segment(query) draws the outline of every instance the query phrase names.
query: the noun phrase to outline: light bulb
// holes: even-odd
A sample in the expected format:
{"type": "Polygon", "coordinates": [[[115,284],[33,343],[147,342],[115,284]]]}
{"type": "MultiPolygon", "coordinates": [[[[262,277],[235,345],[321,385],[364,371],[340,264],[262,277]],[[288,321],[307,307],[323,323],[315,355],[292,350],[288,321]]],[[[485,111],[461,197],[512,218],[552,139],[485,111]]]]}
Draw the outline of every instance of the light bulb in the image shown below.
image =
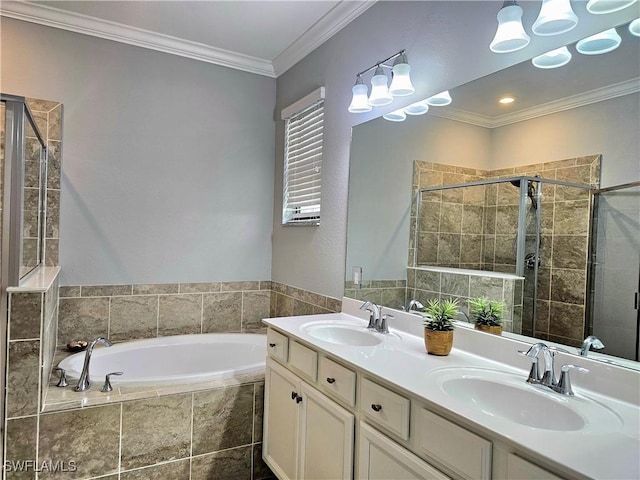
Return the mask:
{"type": "Polygon", "coordinates": [[[573,11],[569,0],[543,0],[539,15],[532,27],[533,33],[540,36],[547,36],[560,34],[571,30],[577,26],[578,22],[578,17],[573,11]]]}
{"type": "Polygon", "coordinates": [[[634,20],[629,24],[629,31],[632,35],[636,36],[640,36],[640,18],[638,18],[634,20]]]}
{"type": "Polygon", "coordinates": [[[367,86],[363,83],[362,78],[358,76],[355,84],[352,89],[352,94],[353,94],[351,103],[348,108],[349,113],[361,113],[368,112],[372,110],[372,108],[368,101],[367,94],[368,94],[368,90],[367,86]]]}
{"type": "Polygon", "coordinates": [[[522,25],[522,8],[517,5],[515,1],[505,1],[502,8],[497,14],[498,26],[495,36],[490,45],[491,52],[500,53],[506,53],[518,50],[527,46],[530,42],[530,38],[526,33],[522,25]]]}
{"type": "Polygon", "coordinates": [[[394,96],[405,96],[413,94],[415,90],[410,78],[410,67],[407,60],[407,56],[404,54],[399,55],[394,63],[392,70],[392,81],[389,89],[389,93],[394,96]]]}
{"type": "Polygon", "coordinates": [[[375,71],[374,75],[371,80],[372,88],[368,103],[373,106],[382,106],[390,104],[393,100],[393,97],[389,94],[388,87],[388,81],[387,77],[384,73],[382,67],[378,66],[375,71]]]}
{"type": "Polygon", "coordinates": [[[586,7],[588,12],[594,14],[606,14],[616,12],[625,8],[637,2],[637,0],[589,0],[586,7]]]}

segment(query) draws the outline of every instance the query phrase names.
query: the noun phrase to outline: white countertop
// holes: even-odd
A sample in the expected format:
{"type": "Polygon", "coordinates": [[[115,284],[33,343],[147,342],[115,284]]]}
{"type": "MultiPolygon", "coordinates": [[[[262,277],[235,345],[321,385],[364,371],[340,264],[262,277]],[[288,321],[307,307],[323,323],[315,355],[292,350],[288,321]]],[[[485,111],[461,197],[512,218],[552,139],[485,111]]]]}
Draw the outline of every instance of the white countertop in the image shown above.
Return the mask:
{"type": "MultiPolygon", "coordinates": [[[[344,313],[265,319],[266,324],[325,353],[329,354],[373,377],[395,386],[400,390],[422,399],[453,418],[483,430],[549,463],[557,466],[560,472],[576,473],[589,478],[640,479],[640,409],[637,403],[614,398],[595,391],[585,389],[572,379],[577,397],[560,397],[565,402],[585,402],[590,400],[601,403],[618,417],[620,424],[594,433],[589,427],[575,431],[556,431],[526,426],[487,414],[478,409],[454,400],[438,386],[433,370],[444,367],[477,367],[505,372],[521,376],[523,383],[528,373],[529,360],[518,356],[513,351],[514,363],[510,365],[463,350],[458,345],[482,344],[486,340],[499,343],[502,339],[471,330],[457,329],[456,334],[459,338],[450,355],[443,357],[428,355],[425,350],[423,338],[392,328],[389,335],[374,333],[383,340],[379,345],[371,347],[344,346],[315,339],[300,327],[308,323],[332,320],[352,322],[366,327],[366,322],[360,318],[344,313]]],[[[632,383],[631,390],[640,388],[640,372],[623,372],[632,383]]],[[[524,384],[526,388],[544,388],[524,384]]],[[[561,395],[549,390],[550,395],[561,395]]]]}

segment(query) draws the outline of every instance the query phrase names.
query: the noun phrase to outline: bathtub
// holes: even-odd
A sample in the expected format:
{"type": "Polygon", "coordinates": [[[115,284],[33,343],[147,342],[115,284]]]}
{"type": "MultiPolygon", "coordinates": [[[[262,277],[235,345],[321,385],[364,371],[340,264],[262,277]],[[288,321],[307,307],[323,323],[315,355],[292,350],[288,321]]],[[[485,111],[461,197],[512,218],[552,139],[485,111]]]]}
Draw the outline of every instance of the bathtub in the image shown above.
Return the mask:
{"type": "MultiPolygon", "coordinates": [[[[89,373],[93,385],[104,381],[106,373],[122,371],[124,375],[111,377],[113,384],[167,384],[200,382],[228,378],[243,374],[264,370],[266,353],[266,334],[243,334],[219,333],[217,334],[199,334],[162,337],[115,344],[111,347],[96,346],[92,354],[89,373]]],[[[85,356],[85,351],[70,356],[61,361],[58,366],[66,370],[68,376],[77,379],[81,373],[85,356]]]]}

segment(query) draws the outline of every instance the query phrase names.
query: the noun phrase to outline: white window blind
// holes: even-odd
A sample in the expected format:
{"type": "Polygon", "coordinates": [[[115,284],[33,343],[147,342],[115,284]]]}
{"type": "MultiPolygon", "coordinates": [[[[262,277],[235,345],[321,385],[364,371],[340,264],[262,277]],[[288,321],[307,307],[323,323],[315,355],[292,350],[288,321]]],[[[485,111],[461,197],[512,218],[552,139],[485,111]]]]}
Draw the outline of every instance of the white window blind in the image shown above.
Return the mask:
{"type": "Polygon", "coordinates": [[[324,89],[321,88],[283,111],[283,115],[291,113],[289,117],[285,119],[285,147],[283,193],[283,206],[282,225],[318,225],[320,220],[321,206],[321,190],[323,138],[324,89]],[[292,112],[293,107],[298,111],[292,112]]]}

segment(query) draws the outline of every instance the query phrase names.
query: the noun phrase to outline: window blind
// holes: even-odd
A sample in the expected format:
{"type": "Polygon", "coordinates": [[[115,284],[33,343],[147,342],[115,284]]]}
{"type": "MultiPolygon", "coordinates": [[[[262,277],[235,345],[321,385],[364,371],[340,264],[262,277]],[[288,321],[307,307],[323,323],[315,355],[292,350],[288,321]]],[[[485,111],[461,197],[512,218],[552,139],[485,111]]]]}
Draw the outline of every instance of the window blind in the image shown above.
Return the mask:
{"type": "Polygon", "coordinates": [[[283,206],[282,225],[318,225],[320,220],[321,204],[321,190],[323,137],[324,99],[320,98],[316,100],[310,105],[286,119],[285,130],[285,150],[283,188],[283,206]]]}

